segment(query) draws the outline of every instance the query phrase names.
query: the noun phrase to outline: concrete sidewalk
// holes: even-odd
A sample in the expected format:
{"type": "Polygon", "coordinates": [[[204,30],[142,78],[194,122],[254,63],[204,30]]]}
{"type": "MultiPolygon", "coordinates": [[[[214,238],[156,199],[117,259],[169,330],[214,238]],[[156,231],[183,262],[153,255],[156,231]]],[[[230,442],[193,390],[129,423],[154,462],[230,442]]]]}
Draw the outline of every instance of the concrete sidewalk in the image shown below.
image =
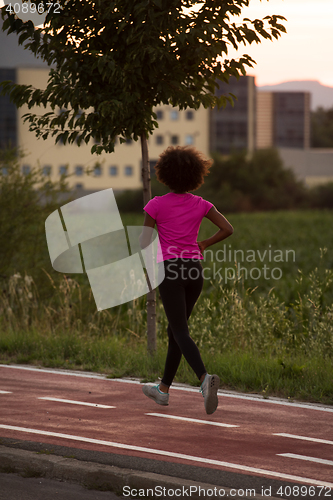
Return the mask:
{"type": "Polygon", "coordinates": [[[254,494],[254,489],[248,488],[248,495],[245,489],[239,489],[239,495],[237,490],[210,484],[165,475],[113,466],[100,463],[83,461],[56,455],[50,453],[31,451],[0,445],[0,473],[15,473],[27,478],[43,478],[63,481],[80,485],[90,490],[107,491],[115,493],[118,497],[131,499],[136,498],[170,498],[174,497],[183,498],[189,497],[194,500],[199,500],[210,498],[232,497],[236,499],[247,497],[258,499],[265,498],[258,494],[254,494]]]}
{"type": "Polygon", "coordinates": [[[109,491],[105,492],[93,490],[89,490],[76,483],[72,483],[60,480],[43,478],[25,478],[17,474],[0,473],[0,500],[127,500],[133,500],[128,497],[120,497],[109,491]]]}

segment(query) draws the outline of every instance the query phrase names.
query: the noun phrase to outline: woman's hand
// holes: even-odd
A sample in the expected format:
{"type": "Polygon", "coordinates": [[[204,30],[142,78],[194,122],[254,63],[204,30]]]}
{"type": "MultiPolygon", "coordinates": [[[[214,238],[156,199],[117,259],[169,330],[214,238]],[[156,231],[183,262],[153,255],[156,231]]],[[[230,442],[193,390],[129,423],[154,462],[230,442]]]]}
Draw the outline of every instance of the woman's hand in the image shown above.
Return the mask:
{"type": "Polygon", "coordinates": [[[197,242],[198,245],[201,253],[203,254],[203,253],[206,248],[205,242],[203,241],[199,241],[201,242],[197,242]]]}

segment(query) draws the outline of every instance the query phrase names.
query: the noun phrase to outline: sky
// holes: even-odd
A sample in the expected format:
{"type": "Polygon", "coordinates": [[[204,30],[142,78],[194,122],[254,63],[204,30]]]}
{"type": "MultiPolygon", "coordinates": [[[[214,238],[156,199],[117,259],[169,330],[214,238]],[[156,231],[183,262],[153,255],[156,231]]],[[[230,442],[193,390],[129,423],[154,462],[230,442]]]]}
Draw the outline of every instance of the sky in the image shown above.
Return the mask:
{"type": "MultiPolygon", "coordinates": [[[[284,81],[299,80],[317,80],[324,85],[333,86],[333,0],[250,0],[250,6],[243,9],[242,17],[263,19],[267,15],[279,14],[285,17],[288,21],[283,23],[288,31],[277,40],[264,40],[259,44],[253,44],[245,47],[242,45],[239,54],[248,53],[257,63],[253,69],[248,69],[248,74],[256,77],[256,84],[260,86],[280,83],[284,81]]],[[[235,58],[235,51],[230,51],[229,56],[235,58]]]]}
{"type": "MultiPolygon", "coordinates": [[[[333,57],[332,53],[333,41],[333,0],[250,0],[250,6],[243,8],[242,16],[236,18],[235,22],[241,22],[243,17],[247,17],[251,19],[262,19],[267,15],[277,14],[284,16],[287,20],[284,24],[287,30],[287,34],[283,34],[278,40],[263,40],[260,44],[242,45],[239,51],[230,50],[227,58],[238,57],[245,53],[249,54],[257,63],[253,68],[249,68],[248,75],[255,76],[257,86],[276,84],[286,81],[297,80],[316,80],[325,85],[333,87],[333,57]]],[[[0,7],[5,3],[0,0],[0,7]]]]}

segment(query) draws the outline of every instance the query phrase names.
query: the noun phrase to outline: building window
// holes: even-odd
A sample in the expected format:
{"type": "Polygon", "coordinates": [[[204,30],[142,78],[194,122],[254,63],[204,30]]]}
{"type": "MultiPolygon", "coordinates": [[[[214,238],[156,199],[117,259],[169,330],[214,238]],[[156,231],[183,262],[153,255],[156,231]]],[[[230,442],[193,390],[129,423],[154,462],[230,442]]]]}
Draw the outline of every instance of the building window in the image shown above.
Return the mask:
{"type": "Polygon", "coordinates": [[[52,169],[50,165],[45,165],[43,168],[42,172],[44,176],[50,176],[52,171],[52,169]]]}
{"type": "Polygon", "coordinates": [[[157,110],[159,111],[156,111],[157,120],[162,120],[164,118],[164,114],[162,110],[157,110]]]}
{"type": "Polygon", "coordinates": [[[31,169],[29,165],[23,165],[22,170],[23,175],[28,175],[30,173],[31,169]]]}
{"type": "Polygon", "coordinates": [[[84,189],[84,187],[83,183],[78,183],[75,185],[75,189],[80,190],[84,189]]]}
{"type": "Polygon", "coordinates": [[[126,142],[127,145],[132,145],[133,141],[132,139],[128,139],[127,137],[126,142]]]}
{"type": "Polygon", "coordinates": [[[194,112],[192,110],[188,110],[187,112],[186,110],[186,115],[185,115],[187,120],[193,120],[194,118],[194,112]]]}
{"type": "Polygon", "coordinates": [[[125,171],[125,176],[132,176],[133,174],[133,167],[131,166],[125,166],[124,173],[125,171]]]}
{"type": "Polygon", "coordinates": [[[75,175],[78,176],[82,176],[83,174],[83,166],[76,166],[75,169],[75,175]]]}
{"type": "MultiPolygon", "coordinates": [[[[150,167],[150,174],[151,178],[155,178],[156,176],[156,172],[155,168],[154,168],[157,163],[157,160],[151,160],[149,161],[150,167]]],[[[141,163],[142,165],[142,162],[141,163]]]]}
{"type": "Polygon", "coordinates": [[[177,120],[178,120],[179,116],[179,114],[178,110],[171,110],[170,113],[170,119],[174,121],[177,120]]]}
{"type": "Polygon", "coordinates": [[[164,142],[164,136],[162,135],[157,135],[156,138],[156,144],[158,145],[162,145],[164,142]]]}
{"type": "Polygon", "coordinates": [[[102,167],[100,165],[96,165],[94,169],[94,176],[101,176],[102,174],[102,167]]]}
{"type": "Polygon", "coordinates": [[[186,135],[185,138],[185,145],[193,145],[194,143],[194,136],[192,135],[186,135]]]}
{"type": "Polygon", "coordinates": [[[110,166],[109,169],[109,175],[112,176],[117,176],[118,174],[118,167],[116,166],[110,166]]]}
{"type": "Polygon", "coordinates": [[[8,174],[8,169],[6,167],[2,167],[2,174],[3,176],[7,176],[8,174]]]}
{"type": "Polygon", "coordinates": [[[67,166],[63,165],[59,167],[59,174],[62,175],[66,175],[67,173],[67,166]]]}
{"type": "Polygon", "coordinates": [[[179,139],[178,135],[172,135],[171,138],[171,144],[173,145],[177,145],[179,143],[179,139]]]}

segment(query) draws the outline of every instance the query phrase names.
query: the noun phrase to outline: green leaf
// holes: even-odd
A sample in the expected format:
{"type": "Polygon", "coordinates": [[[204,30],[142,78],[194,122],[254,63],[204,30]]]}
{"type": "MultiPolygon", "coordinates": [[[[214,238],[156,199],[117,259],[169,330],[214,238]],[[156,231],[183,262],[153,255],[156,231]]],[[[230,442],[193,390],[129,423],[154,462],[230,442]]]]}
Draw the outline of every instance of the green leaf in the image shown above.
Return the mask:
{"type": "Polygon", "coordinates": [[[29,38],[29,33],[25,32],[26,33],[21,34],[19,38],[19,44],[23,44],[24,41],[29,38]]]}
{"type": "Polygon", "coordinates": [[[10,22],[10,18],[8,18],[3,22],[2,29],[4,31],[6,31],[10,25],[11,24],[10,22]]]}

